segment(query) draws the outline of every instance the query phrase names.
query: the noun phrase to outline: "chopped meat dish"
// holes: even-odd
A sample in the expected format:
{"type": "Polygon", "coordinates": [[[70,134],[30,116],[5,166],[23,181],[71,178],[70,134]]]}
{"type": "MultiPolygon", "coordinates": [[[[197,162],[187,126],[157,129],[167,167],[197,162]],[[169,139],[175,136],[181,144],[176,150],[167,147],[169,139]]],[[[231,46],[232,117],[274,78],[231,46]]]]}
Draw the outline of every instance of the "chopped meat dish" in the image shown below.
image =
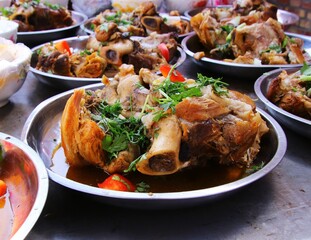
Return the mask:
{"type": "Polygon", "coordinates": [[[205,56],[215,59],[229,62],[247,64],[261,64],[265,65],[282,64],[299,64],[310,61],[310,56],[303,50],[303,40],[293,37],[286,36],[283,29],[276,16],[277,7],[263,0],[252,1],[248,0],[234,1],[232,8],[218,8],[206,9],[191,18],[191,25],[198,36],[205,49],[205,54],[196,54],[201,58],[205,56]]]}
{"type": "Polygon", "coordinates": [[[190,25],[189,21],[184,20],[179,16],[175,14],[171,15],[163,16],[158,13],[156,7],[154,3],[149,1],[141,3],[141,5],[129,13],[117,11],[113,9],[108,9],[104,11],[99,14],[92,20],[91,29],[93,29],[99,40],[99,35],[105,37],[100,41],[104,41],[106,36],[115,32],[129,33],[133,36],[146,36],[153,32],[160,34],[166,33],[173,32],[177,34],[184,34],[190,32],[190,25]]]}
{"type": "Polygon", "coordinates": [[[104,76],[111,77],[117,73],[120,66],[125,63],[134,65],[137,74],[141,67],[157,71],[162,64],[166,64],[172,60],[176,55],[177,51],[177,42],[174,35],[170,33],[164,34],[158,34],[154,33],[147,37],[133,37],[125,36],[115,33],[110,36],[110,40],[103,42],[97,39],[97,36],[92,35],[87,38],[85,42],[85,49],[71,49],[68,42],[64,41],[53,43],[48,43],[33,53],[31,62],[31,66],[41,71],[64,76],[86,78],[100,78],[104,76]],[[167,57],[164,56],[163,48],[167,52],[167,57]],[[158,47],[162,45],[162,50],[158,47]]]}
{"type": "Polygon", "coordinates": [[[24,3],[15,3],[10,8],[5,8],[2,14],[10,20],[16,21],[19,25],[18,31],[21,32],[38,31],[54,29],[66,27],[73,25],[74,21],[69,10],[56,4],[42,3],[39,1],[29,1],[24,3]]]}
{"type": "Polygon", "coordinates": [[[272,80],[269,86],[267,94],[267,98],[272,102],[278,106],[286,111],[298,116],[306,119],[311,120],[311,72],[311,68],[306,65],[304,65],[302,69],[290,74],[284,69],[279,76],[272,80]]]}
{"type": "Polygon", "coordinates": [[[95,165],[110,174],[136,169],[141,173],[147,175],[166,175],[175,173],[185,168],[203,166],[212,160],[218,164],[231,165],[248,168],[260,150],[261,137],[268,131],[268,127],[257,111],[254,103],[251,98],[239,92],[227,89],[226,84],[218,79],[209,78],[199,74],[197,80],[184,78],[172,67],[167,74],[161,66],[162,77],[145,68],[140,69],[139,74],[135,74],[133,66],[124,64],[120,68],[120,72],[104,88],[93,91],[86,91],[82,89],[76,89],[68,101],[63,112],[61,122],[61,143],[69,166],[76,166],[95,165]]]}

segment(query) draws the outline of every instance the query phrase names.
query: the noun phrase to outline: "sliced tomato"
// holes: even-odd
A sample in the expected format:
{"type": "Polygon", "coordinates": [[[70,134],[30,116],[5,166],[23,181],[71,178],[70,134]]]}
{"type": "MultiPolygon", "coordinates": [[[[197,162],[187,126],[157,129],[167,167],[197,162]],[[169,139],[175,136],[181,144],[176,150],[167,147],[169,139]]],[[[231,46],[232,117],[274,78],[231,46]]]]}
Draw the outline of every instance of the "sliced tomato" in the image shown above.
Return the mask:
{"type": "Polygon", "coordinates": [[[136,188],[128,179],[123,176],[119,174],[114,174],[110,176],[101,183],[98,184],[98,187],[105,189],[120,191],[124,191],[133,192],[137,189],[136,188]]]}
{"type": "Polygon", "coordinates": [[[4,196],[5,195],[7,191],[7,187],[6,183],[2,180],[0,180],[0,197],[4,196]]]}
{"type": "MultiPolygon", "coordinates": [[[[184,82],[185,80],[184,76],[178,71],[174,69],[171,74],[170,79],[173,82],[184,82]]],[[[163,76],[166,77],[168,76],[170,72],[172,67],[168,65],[165,65],[161,66],[159,70],[160,70],[163,76]]]]}
{"type": "Polygon", "coordinates": [[[168,49],[165,43],[161,43],[158,45],[158,49],[160,50],[161,55],[165,58],[168,63],[170,59],[170,54],[168,49]]]}
{"type": "Polygon", "coordinates": [[[59,51],[63,53],[68,53],[70,55],[72,54],[70,48],[70,47],[67,41],[64,40],[56,43],[54,43],[55,48],[59,51]]]}

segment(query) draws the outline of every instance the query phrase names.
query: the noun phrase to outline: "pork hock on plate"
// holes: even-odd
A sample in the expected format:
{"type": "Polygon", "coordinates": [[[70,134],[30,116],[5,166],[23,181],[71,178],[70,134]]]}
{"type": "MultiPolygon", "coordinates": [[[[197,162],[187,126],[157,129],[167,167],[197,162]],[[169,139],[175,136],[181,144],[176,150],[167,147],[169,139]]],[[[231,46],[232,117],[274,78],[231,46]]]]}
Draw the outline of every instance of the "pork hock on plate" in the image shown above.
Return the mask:
{"type": "Polygon", "coordinates": [[[199,75],[197,80],[180,78],[178,82],[173,82],[172,74],[176,74],[172,68],[169,73],[163,71],[166,77],[157,75],[147,69],[141,69],[138,75],[135,74],[133,66],[123,64],[115,78],[104,87],[95,91],[75,90],[73,95],[69,99],[64,110],[61,123],[62,144],[67,161],[72,166],[79,166],[87,164],[94,164],[110,174],[117,172],[129,171],[135,169],[146,175],[163,175],[172,174],[185,168],[204,166],[211,160],[221,164],[233,165],[246,168],[252,163],[260,149],[260,142],[262,135],[268,131],[266,124],[256,110],[254,102],[247,96],[239,92],[228,90],[222,81],[199,75]]]}

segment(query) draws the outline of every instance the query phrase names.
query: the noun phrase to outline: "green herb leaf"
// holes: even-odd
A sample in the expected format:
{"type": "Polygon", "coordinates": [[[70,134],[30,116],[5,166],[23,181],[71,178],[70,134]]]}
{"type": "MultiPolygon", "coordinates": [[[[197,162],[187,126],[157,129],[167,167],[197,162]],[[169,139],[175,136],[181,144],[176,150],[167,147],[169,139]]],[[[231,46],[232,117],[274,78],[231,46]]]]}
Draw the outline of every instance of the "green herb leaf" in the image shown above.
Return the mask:
{"type": "Polygon", "coordinates": [[[301,75],[310,76],[311,74],[311,67],[305,62],[304,61],[302,68],[300,70],[301,75]]]}
{"type": "Polygon", "coordinates": [[[265,163],[265,162],[262,161],[262,162],[257,165],[254,165],[252,166],[248,169],[246,171],[247,174],[250,174],[255,172],[258,171],[264,167],[265,163]]]}
{"type": "Polygon", "coordinates": [[[222,81],[221,82],[221,78],[216,79],[209,77],[201,75],[203,74],[198,73],[197,77],[198,77],[197,81],[201,84],[199,85],[202,86],[212,85],[214,92],[219,95],[228,95],[228,91],[227,87],[229,84],[222,81]]]}
{"type": "Polygon", "coordinates": [[[116,102],[114,105],[109,105],[104,101],[97,106],[95,111],[91,115],[92,119],[102,128],[105,133],[105,136],[102,143],[102,148],[109,153],[108,155],[110,160],[116,157],[120,151],[127,149],[130,143],[139,145],[141,147],[141,151],[144,152],[150,144],[150,140],[146,135],[146,128],[142,123],[140,118],[136,118],[132,116],[127,118],[120,116],[122,109],[120,102],[116,102]]]}
{"type": "Polygon", "coordinates": [[[129,169],[124,170],[125,174],[126,173],[133,171],[136,171],[136,164],[140,161],[146,158],[146,154],[142,154],[142,155],[135,159],[135,160],[131,162],[128,168],[129,169]]]}
{"type": "Polygon", "coordinates": [[[137,192],[144,193],[149,192],[150,186],[151,185],[149,185],[144,182],[139,182],[141,183],[136,184],[136,188],[135,192],[137,192]]]}

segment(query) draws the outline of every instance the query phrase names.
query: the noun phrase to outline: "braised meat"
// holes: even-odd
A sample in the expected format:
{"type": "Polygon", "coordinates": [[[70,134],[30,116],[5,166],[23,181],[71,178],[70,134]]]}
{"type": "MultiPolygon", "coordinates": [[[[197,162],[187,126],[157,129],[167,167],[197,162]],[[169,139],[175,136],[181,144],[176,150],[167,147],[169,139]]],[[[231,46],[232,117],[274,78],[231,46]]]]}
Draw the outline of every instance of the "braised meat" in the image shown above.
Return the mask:
{"type": "Polygon", "coordinates": [[[72,19],[71,14],[69,10],[63,7],[46,3],[41,3],[37,1],[31,1],[24,3],[16,3],[6,12],[9,19],[16,21],[19,25],[18,31],[22,32],[47,30],[61,28],[70,26],[74,24],[74,20],[72,19]]]}
{"type": "Polygon", "coordinates": [[[233,165],[241,167],[248,167],[255,158],[260,149],[260,139],[268,130],[265,122],[257,112],[254,102],[247,96],[238,92],[228,90],[220,80],[216,80],[218,86],[217,91],[211,84],[210,79],[200,75],[196,81],[189,79],[176,83],[170,81],[171,76],[159,76],[147,69],[141,69],[138,75],[134,72],[134,66],[123,64],[115,78],[102,89],[87,92],[77,89],[67,102],[61,122],[62,144],[68,163],[72,166],[79,166],[83,164],[94,164],[109,173],[121,172],[133,168],[144,174],[151,175],[163,175],[172,174],[184,168],[206,165],[210,160],[219,164],[233,165]]]}
{"type": "MultiPolygon", "coordinates": [[[[293,114],[309,120],[311,120],[311,109],[310,86],[309,82],[303,79],[308,75],[304,75],[304,70],[289,74],[284,69],[279,76],[272,80],[269,86],[267,94],[267,98],[272,102],[281,108],[293,114]]],[[[305,65],[303,69],[310,69],[305,65]]]]}
{"type": "Polygon", "coordinates": [[[303,48],[303,40],[296,38],[291,38],[286,36],[281,25],[276,18],[277,9],[274,5],[270,4],[263,0],[254,1],[246,0],[234,1],[232,7],[221,11],[217,9],[206,9],[191,18],[191,25],[198,36],[200,41],[204,47],[204,53],[196,54],[197,59],[201,58],[205,56],[216,59],[235,63],[254,64],[258,65],[263,64],[299,64],[310,61],[310,56],[303,48]]]}
{"type": "Polygon", "coordinates": [[[124,63],[133,64],[137,74],[141,68],[147,68],[154,71],[158,70],[160,65],[166,64],[176,56],[177,48],[177,42],[174,34],[158,34],[154,33],[147,37],[142,38],[134,37],[130,38],[121,36],[117,39],[103,43],[98,40],[95,36],[89,36],[85,49],[76,49],[71,52],[70,47],[64,49],[61,45],[70,45],[66,42],[54,43],[47,43],[37,51],[33,53],[31,64],[33,67],[41,71],[63,76],[87,78],[101,78],[104,74],[108,77],[112,77],[118,72],[118,68],[124,63]],[[166,58],[158,47],[161,43],[165,45],[169,59],[166,58]]]}

